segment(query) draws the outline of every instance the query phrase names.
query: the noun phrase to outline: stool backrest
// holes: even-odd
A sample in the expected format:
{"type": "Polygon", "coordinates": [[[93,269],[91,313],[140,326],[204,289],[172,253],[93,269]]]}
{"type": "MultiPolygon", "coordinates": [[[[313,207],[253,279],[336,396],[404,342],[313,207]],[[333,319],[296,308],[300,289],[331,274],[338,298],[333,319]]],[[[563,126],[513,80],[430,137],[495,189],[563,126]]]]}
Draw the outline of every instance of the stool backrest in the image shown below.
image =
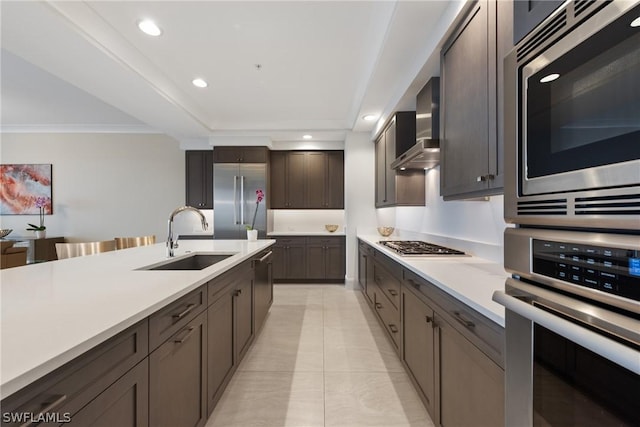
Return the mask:
{"type": "Polygon", "coordinates": [[[115,240],[110,240],[108,241],[73,243],[56,243],[56,250],[58,259],[62,259],[95,254],[105,252],[116,250],[116,244],[115,240]]]}
{"type": "Polygon", "coordinates": [[[156,235],[148,235],[150,236],[128,237],[115,237],[116,249],[123,249],[142,246],[151,245],[156,243],[156,235]]]}

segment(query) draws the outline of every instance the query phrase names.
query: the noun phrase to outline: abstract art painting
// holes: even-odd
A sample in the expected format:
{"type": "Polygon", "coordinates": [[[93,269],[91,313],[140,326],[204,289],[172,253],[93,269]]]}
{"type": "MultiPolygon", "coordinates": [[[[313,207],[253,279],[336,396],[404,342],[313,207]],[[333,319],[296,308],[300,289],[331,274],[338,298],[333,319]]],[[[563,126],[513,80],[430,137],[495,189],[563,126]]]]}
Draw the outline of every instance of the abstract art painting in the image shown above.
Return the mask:
{"type": "Polygon", "coordinates": [[[36,204],[36,199],[44,197],[45,201],[44,210],[45,214],[52,214],[52,164],[2,164],[0,167],[0,214],[5,215],[15,214],[20,215],[38,215],[40,211],[36,204]]]}

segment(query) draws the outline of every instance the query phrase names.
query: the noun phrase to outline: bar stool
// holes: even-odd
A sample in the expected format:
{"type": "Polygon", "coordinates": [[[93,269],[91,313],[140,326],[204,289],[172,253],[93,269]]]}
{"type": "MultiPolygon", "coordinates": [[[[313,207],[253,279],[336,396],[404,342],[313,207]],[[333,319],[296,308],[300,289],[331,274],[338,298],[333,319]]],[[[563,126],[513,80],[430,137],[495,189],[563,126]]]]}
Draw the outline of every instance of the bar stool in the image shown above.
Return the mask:
{"type": "Polygon", "coordinates": [[[129,237],[115,237],[116,249],[123,249],[142,246],[151,245],[156,243],[156,235],[147,235],[149,236],[129,237]]]}
{"type": "Polygon", "coordinates": [[[114,251],[116,248],[116,244],[115,240],[110,240],[108,241],[74,243],[56,243],[55,245],[58,259],[62,259],[90,255],[103,252],[114,251]]]}

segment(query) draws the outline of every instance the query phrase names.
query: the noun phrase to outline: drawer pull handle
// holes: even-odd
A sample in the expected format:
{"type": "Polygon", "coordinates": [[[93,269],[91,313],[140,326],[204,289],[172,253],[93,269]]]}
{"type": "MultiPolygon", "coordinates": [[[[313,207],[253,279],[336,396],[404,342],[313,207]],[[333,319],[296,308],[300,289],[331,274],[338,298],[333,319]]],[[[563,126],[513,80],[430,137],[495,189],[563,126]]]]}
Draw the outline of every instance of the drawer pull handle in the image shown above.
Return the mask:
{"type": "Polygon", "coordinates": [[[236,296],[236,297],[241,295],[242,291],[242,289],[238,289],[234,292],[234,296],[236,296]]]}
{"type": "Polygon", "coordinates": [[[420,287],[419,283],[418,283],[412,279],[407,279],[407,282],[417,289],[421,288],[420,287]]]}
{"type": "Polygon", "coordinates": [[[272,251],[269,251],[268,253],[263,256],[263,257],[258,260],[259,263],[263,262],[271,256],[272,256],[272,251]]]}
{"type": "Polygon", "coordinates": [[[398,295],[397,291],[396,291],[393,289],[388,289],[389,294],[393,296],[397,296],[398,295]]]}
{"type": "Polygon", "coordinates": [[[380,276],[376,276],[375,275],[374,280],[377,284],[380,284],[381,280],[380,276]]]}
{"type": "Polygon", "coordinates": [[[176,321],[181,319],[184,317],[196,307],[196,304],[191,303],[193,304],[188,304],[184,311],[178,314],[175,314],[172,316],[175,322],[176,321]]]}
{"type": "Polygon", "coordinates": [[[392,333],[397,333],[398,331],[398,330],[397,326],[393,324],[388,324],[389,328],[392,333]]]}
{"type": "Polygon", "coordinates": [[[186,329],[186,334],[181,338],[174,340],[174,343],[179,344],[181,344],[185,342],[192,334],[195,329],[195,327],[189,327],[187,331],[186,329]]]}
{"type": "Polygon", "coordinates": [[[21,427],[28,427],[34,425],[35,422],[41,422],[36,420],[44,419],[43,415],[52,411],[65,401],[67,398],[67,394],[63,395],[56,395],[51,397],[52,401],[48,400],[42,403],[42,405],[48,405],[42,409],[32,420],[24,423],[19,426],[21,427]]]}
{"type": "Polygon", "coordinates": [[[426,323],[431,323],[433,320],[434,319],[430,316],[426,316],[426,323]]]}
{"type": "Polygon", "coordinates": [[[457,320],[466,327],[469,328],[473,328],[476,326],[474,322],[470,320],[465,318],[461,313],[456,311],[456,312],[452,313],[455,315],[456,320],[457,320]]]}
{"type": "Polygon", "coordinates": [[[376,303],[375,306],[377,309],[382,309],[383,307],[381,303],[376,303]]]}

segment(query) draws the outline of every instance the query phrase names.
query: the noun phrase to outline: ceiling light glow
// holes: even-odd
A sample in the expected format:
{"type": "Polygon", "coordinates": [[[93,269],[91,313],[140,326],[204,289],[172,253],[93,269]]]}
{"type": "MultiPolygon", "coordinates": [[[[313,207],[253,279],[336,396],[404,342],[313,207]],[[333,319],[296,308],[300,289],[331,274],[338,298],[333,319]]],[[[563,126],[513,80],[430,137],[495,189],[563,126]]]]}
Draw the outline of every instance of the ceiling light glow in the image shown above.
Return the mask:
{"type": "Polygon", "coordinates": [[[312,139],[312,135],[306,134],[307,135],[303,135],[303,139],[308,140],[312,139]]]}
{"type": "Polygon", "coordinates": [[[197,87],[202,88],[206,88],[208,85],[208,83],[204,80],[200,78],[195,78],[197,79],[192,80],[192,84],[197,87]]]}
{"type": "Polygon", "coordinates": [[[635,27],[640,27],[640,17],[638,17],[632,21],[630,25],[632,27],[637,28],[635,27]]]}
{"type": "Polygon", "coordinates": [[[147,19],[146,20],[142,20],[138,22],[138,28],[143,32],[148,35],[153,36],[158,36],[162,34],[162,30],[157,26],[154,21],[147,19]]]}
{"type": "Polygon", "coordinates": [[[559,78],[560,76],[559,74],[555,73],[551,74],[550,74],[540,79],[541,84],[542,83],[545,83],[553,81],[559,78]]]}
{"type": "Polygon", "coordinates": [[[378,116],[373,114],[368,114],[364,116],[363,115],[363,120],[368,121],[374,121],[378,119],[378,116]]]}

